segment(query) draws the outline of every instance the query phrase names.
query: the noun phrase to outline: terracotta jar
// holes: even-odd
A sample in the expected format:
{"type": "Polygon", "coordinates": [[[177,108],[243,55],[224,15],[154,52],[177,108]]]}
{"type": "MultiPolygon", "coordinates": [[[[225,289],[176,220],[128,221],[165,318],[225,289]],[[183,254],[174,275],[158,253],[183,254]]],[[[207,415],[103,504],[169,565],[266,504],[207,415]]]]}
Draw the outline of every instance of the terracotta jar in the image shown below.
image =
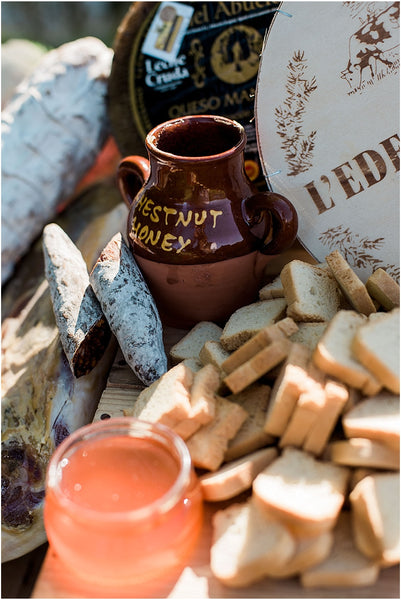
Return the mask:
{"type": "Polygon", "coordinates": [[[242,125],[225,117],[202,115],[194,115],[165,122],[151,130],[145,140],[149,160],[139,156],[130,156],[121,161],[118,171],[118,181],[123,198],[130,208],[127,233],[129,242],[165,322],[186,327],[204,319],[223,323],[235,309],[256,300],[263,270],[271,255],[279,253],[292,245],[297,233],[298,219],[293,205],[283,196],[269,192],[258,192],[245,173],[244,158],[246,135],[242,125]]]}

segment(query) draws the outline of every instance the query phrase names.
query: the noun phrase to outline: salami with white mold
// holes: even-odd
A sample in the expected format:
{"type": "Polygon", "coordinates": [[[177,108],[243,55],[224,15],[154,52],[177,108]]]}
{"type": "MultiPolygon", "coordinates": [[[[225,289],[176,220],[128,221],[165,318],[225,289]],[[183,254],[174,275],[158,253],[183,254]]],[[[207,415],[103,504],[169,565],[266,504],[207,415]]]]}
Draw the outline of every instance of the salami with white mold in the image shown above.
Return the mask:
{"type": "Polygon", "coordinates": [[[121,233],[117,233],[110,241],[101,254],[90,275],[90,282],[111,328],[118,341],[125,360],[139,379],[147,386],[151,384],[167,371],[167,359],[163,342],[163,329],[157,307],[133,255],[124,240],[121,233]]]}
{"type": "Polygon", "coordinates": [[[18,261],[28,250],[33,242],[41,233],[44,225],[54,220],[57,211],[71,196],[78,183],[94,163],[110,132],[106,103],[107,83],[114,52],[96,37],[86,37],[65,44],[45,54],[35,71],[18,86],[16,94],[2,112],[2,284],[10,277],[18,261]]]}
{"type": "Polygon", "coordinates": [[[63,348],[74,376],[78,378],[87,374],[91,371],[103,355],[110,340],[111,334],[109,326],[91,286],[86,263],[80,251],[60,226],[55,223],[50,223],[44,228],[42,241],[44,254],[45,272],[49,286],[56,323],[58,327],[63,348]]]}

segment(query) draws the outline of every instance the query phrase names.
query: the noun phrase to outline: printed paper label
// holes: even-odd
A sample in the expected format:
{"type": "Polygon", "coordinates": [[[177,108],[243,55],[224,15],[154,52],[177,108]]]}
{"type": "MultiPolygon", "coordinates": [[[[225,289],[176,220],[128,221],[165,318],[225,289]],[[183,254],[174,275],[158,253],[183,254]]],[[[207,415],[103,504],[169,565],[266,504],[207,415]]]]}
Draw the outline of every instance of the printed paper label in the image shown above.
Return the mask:
{"type": "Polygon", "coordinates": [[[156,14],[142,47],[142,53],[161,60],[171,63],[175,61],[179,52],[183,38],[191,20],[194,9],[187,4],[174,2],[162,2],[156,14]]]}

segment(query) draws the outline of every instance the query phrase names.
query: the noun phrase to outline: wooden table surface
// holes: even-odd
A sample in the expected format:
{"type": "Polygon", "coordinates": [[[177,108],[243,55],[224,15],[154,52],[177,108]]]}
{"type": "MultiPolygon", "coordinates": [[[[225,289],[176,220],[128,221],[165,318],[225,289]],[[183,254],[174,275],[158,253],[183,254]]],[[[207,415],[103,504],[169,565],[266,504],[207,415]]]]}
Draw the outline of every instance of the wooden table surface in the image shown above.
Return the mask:
{"type": "MultiPolygon", "coordinates": [[[[232,589],[223,585],[212,575],[209,564],[209,552],[211,540],[211,517],[214,511],[225,506],[227,503],[205,503],[205,520],[201,538],[189,564],[179,573],[163,580],[153,587],[127,590],[122,594],[116,595],[115,590],[108,591],[101,587],[97,589],[83,582],[78,582],[75,575],[68,572],[60,562],[55,554],[49,548],[33,591],[32,598],[173,598],[338,598],[400,598],[399,585],[399,566],[382,570],[375,586],[352,588],[318,589],[306,589],[301,587],[297,578],[281,580],[265,579],[245,589],[232,589]]],[[[107,386],[103,394],[94,418],[95,421],[110,416],[123,416],[125,411],[129,410],[143,386],[128,367],[119,351],[110,374],[107,386]]],[[[166,347],[170,347],[185,334],[185,330],[166,328],[165,333],[166,347]]]]}
{"type": "Polygon", "coordinates": [[[298,598],[400,598],[399,587],[399,566],[381,571],[379,578],[374,586],[347,588],[331,588],[327,589],[315,588],[306,589],[301,587],[297,578],[281,580],[267,579],[244,589],[233,589],[226,587],[216,580],[211,573],[209,565],[209,549],[211,532],[210,517],[212,510],[210,506],[206,509],[205,522],[202,538],[190,562],[178,575],[165,579],[153,588],[132,589],[117,595],[115,591],[108,593],[103,587],[95,588],[84,583],[79,583],[74,575],[65,570],[51,550],[47,554],[33,592],[32,598],[183,598],[298,598]]]}

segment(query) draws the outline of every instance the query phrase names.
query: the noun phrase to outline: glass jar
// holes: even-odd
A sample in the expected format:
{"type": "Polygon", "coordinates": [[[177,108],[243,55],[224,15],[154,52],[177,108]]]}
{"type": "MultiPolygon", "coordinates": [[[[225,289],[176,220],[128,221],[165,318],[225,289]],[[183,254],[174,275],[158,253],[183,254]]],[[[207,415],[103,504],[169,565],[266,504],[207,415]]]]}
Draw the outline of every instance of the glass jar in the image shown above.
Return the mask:
{"type": "Polygon", "coordinates": [[[48,466],[44,512],[44,520],[50,546],[63,564],[81,579],[116,589],[153,581],[184,565],[195,545],[201,531],[203,510],[200,486],[193,469],[189,452],[183,440],[167,427],[140,421],[128,416],[98,422],[82,427],[65,439],[55,451],[48,466]]]}

